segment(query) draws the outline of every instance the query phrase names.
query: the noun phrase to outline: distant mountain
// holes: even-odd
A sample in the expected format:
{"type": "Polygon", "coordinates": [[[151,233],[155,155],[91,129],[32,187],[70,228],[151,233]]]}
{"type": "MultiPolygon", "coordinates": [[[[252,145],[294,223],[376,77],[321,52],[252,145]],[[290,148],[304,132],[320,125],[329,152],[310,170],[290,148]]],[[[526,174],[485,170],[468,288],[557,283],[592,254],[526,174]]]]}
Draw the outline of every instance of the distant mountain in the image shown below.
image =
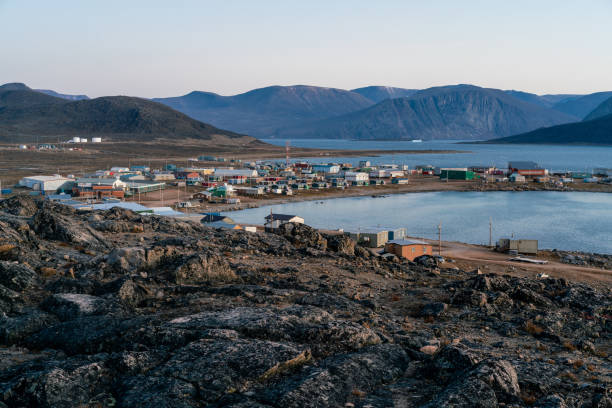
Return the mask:
{"type": "Polygon", "coordinates": [[[600,104],[612,96],[612,90],[607,92],[599,92],[582,96],[580,97],[567,100],[557,103],[553,107],[553,109],[575,116],[579,118],[584,118],[600,104]]]}
{"type": "Polygon", "coordinates": [[[514,97],[523,101],[531,103],[537,105],[547,107],[551,107],[554,103],[549,101],[548,99],[544,98],[539,95],[531,93],[521,91],[513,90],[505,90],[504,92],[514,97]]]}
{"type": "Polygon", "coordinates": [[[11,91],[18,90],[20,91],[25,90],[29,90],[31,89],[24,84],[22,83],[5,83],[7,84],[0,85],[0,92],[7,91],[11,91]]]}
{"type": "Polygon", "coordinates": [[[585,95],[575,94],[546,94],[544,95],[539,95],[540,98],[554,105],[562,102],[566,102],[583,96],[585,95]]]}
{"type": "Polygon", "coordinates": [[[84,100],[91,99],[86,95],[76,95],[62,94],[52,90],[38,89],[35,90],[39,92],[52,96],[74,101],[79,100],[84,100]]]}
{"type": "Polygon", "coordinates": [[[392,99],[404,97],[408,97],[412,95],[418,91],[417,89],[408,89],[391,87],[381,86],[369,86],[366,87],[354,89],[351,91],[361,95],[369,99],[374,103],[378,103],[386,99],[392,99]]]}
{"type": "Polygon", "coordinates": [[[282,137],[303,138],[334,138],[380,140],[385,139],[460,139],[468,140],[487,139],[515,134],[546,126],[576,121],[577,118],[531,103],[520,100],[500,90],[483,88],[470,85],[459,85],[431,88],[420,91],[408,98],[401,98],[386,100],[363,110],[297,127],[282,129],[279,133],[282,137]]]}
{"type": "Polygon", "coordinates": [[[164,105],[144,99],[123,96],[105,97],[89,100],[71,101],[51,96],[22,87],[6,86],[0,88],[0,140],[15,142],[24,137],[37,136],[69,137],[73,135],[98,135],[118,140],[187,139],[214,140],[255,140],[249,137],[232,132],[221,130],[193,119],[164,105]]]}
{"type": "Polygon", "coordinates": [[[534,130],[530,132],[508,137],[490,140],[485,143],[514,144],[560,144],[593,145],[612,145],[612,114],[592,120],[567,124],[534,130]]]}
{"type": "Polygon", "coordinates": [[[212,93],[195,91],[180,97],[152,99],[186,114],[191,117],[227,129],[260,137],[276,137],[280,128],[298,126],[305,122],[332,117],[359,110],[374,105],[371,100],[357,93],[340,89],[298,85],[296,86],[273,86],[254,90],[233,96],[223,96],[212,93]]]}
{"type": "Polygon", "coordinates": [[[584,120],[585,121],[593,120],[598,118],[612,114],[612,96],[610,98],[601,103],[601,104],[585,117],[584,120]]]}

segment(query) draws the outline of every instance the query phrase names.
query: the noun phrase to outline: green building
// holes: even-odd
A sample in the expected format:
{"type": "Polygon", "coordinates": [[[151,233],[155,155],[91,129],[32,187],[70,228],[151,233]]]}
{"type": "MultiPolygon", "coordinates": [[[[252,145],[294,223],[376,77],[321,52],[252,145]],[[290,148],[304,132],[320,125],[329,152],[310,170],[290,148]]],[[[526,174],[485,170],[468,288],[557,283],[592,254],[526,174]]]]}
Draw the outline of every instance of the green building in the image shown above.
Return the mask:
{"type": "Polygon", "coordinates": [[[475,176],[475,173],[466,169],[453,169],[449,168],[447,169],[441,169],[440,179],[459,180],[473,180],[475,176]]]}

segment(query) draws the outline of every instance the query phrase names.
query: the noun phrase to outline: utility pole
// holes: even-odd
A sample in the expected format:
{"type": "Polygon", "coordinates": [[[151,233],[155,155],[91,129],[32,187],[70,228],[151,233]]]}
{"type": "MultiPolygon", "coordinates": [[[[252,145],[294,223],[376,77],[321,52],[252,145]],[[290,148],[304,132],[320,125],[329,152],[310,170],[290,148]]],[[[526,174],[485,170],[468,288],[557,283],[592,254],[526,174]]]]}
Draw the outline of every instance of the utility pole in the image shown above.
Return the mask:
{"type": "Polygon", "coordinates": [[[287,139],[286,144],[286,168],[290,167],[289,166],[289,143],[290,143],[287,139]]]}
{"type": "Polygon", "coordinates": [[[492,219],[490,216],[489,225],[489,247],[492,247],[492,219]]]}
{"type": "Polygon", "coordinates": [[[442,223],[441,220],[438,226],[438,255],[442,256],[441,255],[441,235],[442,227],[442,223]]]}

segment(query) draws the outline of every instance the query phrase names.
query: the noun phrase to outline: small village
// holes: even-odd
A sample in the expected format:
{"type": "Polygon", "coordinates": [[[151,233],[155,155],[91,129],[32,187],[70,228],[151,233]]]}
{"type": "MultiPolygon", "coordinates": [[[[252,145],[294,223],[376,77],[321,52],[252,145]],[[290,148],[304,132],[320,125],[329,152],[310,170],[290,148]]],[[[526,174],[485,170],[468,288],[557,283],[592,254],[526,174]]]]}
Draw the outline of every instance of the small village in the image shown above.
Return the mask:
{"type": "MultiPolygon", "coordinates": [[[[509,162],[506,170],[490,166],[473,166],[465,168],[440,168],[430,165],[415,165],[387,164],[373,165],[370,161],[362,160],[357,163],[324,163],[264,161],[249,162],[208,156],[201,156],[184,167],[168,164],[157,170],[145,165],[131,165],[127,167],[115,167],[80,176],[42,175],[24,177],[14,189],[2,189],[4,195],[26,191],[32,195],[41,195],[46,199],[58,202],[81,211],[106,210],[115,207],[125,208],[141,214],[151,214],[199,221],[213,228],[228,229],[241,229],[251,232],[276,229],[287,223],[303,224],[305,220],[298,215],[276,214],[270,213],[260,225],[240,225],[217,209],[216,205],[228,206],[238,206],[242,200],[264,200],[276,196],[293,196],[315,191],[337,190],[348,191],[386,185],[404,185],[425,178],[437,183],[470,182],[486,185],[494,183],[513,184],[535,183],[558,186],[574,183],[611,183],[612,169],[594,169],[592,173],[553,173],[533,162],[523,161],[509,162]]],[[[383,256],[395,256],[412,260],[424,255],[434,255],[433,244],[420,240],[409,238],[405,227],[391,230],[334,231],[348,235],[362,246],[376,251],[383,247],[383,256]]],[[[537,241],[504,239],[497,244],[498,248],[513,254],[537,255],[537,241]]],[[[371,196],[376,197],[376,189],[371,196]]]]}

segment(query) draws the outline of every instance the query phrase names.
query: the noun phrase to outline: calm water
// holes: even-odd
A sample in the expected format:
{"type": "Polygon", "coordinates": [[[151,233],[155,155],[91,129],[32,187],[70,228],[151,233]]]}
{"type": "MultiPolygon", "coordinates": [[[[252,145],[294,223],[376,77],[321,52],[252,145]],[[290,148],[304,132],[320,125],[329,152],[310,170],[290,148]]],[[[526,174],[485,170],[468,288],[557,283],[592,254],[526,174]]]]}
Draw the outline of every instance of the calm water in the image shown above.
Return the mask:
{"type": "MultiPolygon", "coordinates": [[[[472,153],[450,154],[387,154],[376,157],[351,158],[339,157],[324,157],[308,158],[312,162],[321,162],[336,161],[353,163],[361,159],[369,160],[374,163],[386,163],[407,164],[411,166],[419,164],[430,164],[441,167],[465,167],[473,165],[492,165],[502,168],[507,166],[508,161],[519,160],[535,161],[544,167],[554,171],[587,171],[595,167],[612,168],[612,146],[599,147],[591,146],[518,145],[491,145],[459,144],[455,141],[427,141],[420,143],[415,143],[404,141],[360,141],[305,139],[296,139],[290,141],[291,146],[301,147],[360,150],[364,149],[397,150],[464,150],[472,153]]],[[[286,140],[278,139],[264,139],[265,142],[284,146],[286,140]]]]}
{"type": "MultiPolygon", "coordinates": [[[[333,229],[342,228],[348,231],[355,231],[359,229],[407,227],[408,235],[427,238],[437,238],[437,224],[442,221],[444,240],[458,241],[480,244],[489,242],[489,217],[493,222],[493,240],[513,235],[518,238],[539,239],[540,248],[574,250],[612,254],[612,194],[600,193],[524,192],[437,192],[393,195],[383,198],[361,197],[290,203],[271,206],[274,212],[299,215],[304,218],[306,223],[317,228],[333,229]]],[[[264,218],[270,211],[270,206],[228,213],[236,222],[263,224],[264,218]]]]}

